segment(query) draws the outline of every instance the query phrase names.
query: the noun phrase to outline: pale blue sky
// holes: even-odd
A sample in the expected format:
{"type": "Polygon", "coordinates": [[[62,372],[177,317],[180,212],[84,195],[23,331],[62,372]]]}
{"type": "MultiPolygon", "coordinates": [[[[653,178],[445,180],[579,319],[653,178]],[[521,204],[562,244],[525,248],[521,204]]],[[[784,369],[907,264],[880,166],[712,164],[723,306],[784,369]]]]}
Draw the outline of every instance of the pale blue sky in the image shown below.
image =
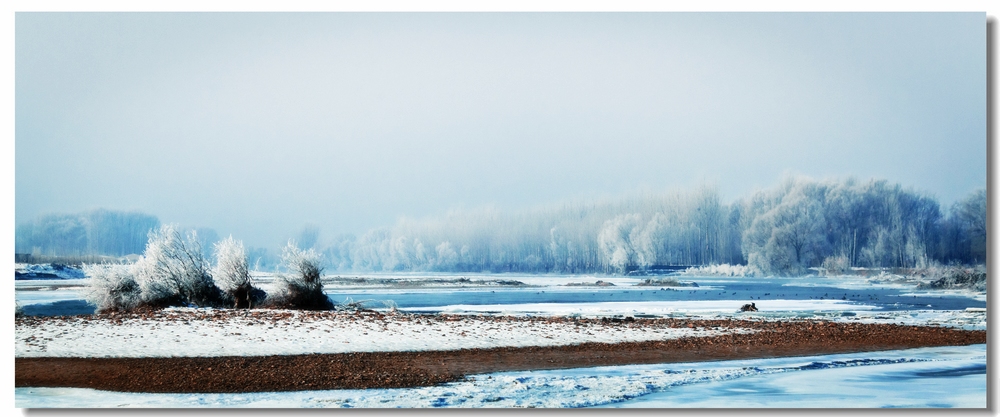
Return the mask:
{"type": "Polygon", "coordinates": [[[451,208],[492,204],[516,209],[573,199],[716,184],[727,202],[776,183],[787,173],[824,177],[883,178],[930,193],[945,205],[986,184],[986,17],[984,13],[833,14],[763,13],[504,13],[482,14],[452,13],[281,13],[17,13],[15,24],[15,199],[17,222],[50,212],[74,212],[93,208],[138,209],[186,226],[206,226],[256,245],[276,246],[309,222],[320,226],[324,236],[393,224],[399,216],[421,217],[441,214],[451,208]]]}

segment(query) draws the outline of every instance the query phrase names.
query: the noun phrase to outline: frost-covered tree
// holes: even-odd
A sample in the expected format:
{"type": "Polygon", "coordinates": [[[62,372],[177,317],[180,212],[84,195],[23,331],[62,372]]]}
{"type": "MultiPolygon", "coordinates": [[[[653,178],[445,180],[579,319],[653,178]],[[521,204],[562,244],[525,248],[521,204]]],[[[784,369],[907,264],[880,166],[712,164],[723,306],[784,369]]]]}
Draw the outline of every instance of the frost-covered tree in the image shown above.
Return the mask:
{"type": "Polygon", "coordinates": [[[598,236],[598,243],[608,269],[624,273],[631,268],[637,266],[637,253],[634,241],[641,232],[641,217],[637,214],[628,214],[615,217],[605,222],[598,236]]]}
{"type": "Polygon", "coordinates": [[[83,292],[84,299],[90,304],[95,306],[98,313],[110,311],[129,311],[141,305],[143,301],[141,290],[132,271],[132,265],[122,264],[98,264],[94,265],[84,265],[84,271],[90,279],[88,285],[83,292]]]}
{"type": "Polygon", "coordinates": [[[459,262],[459,254],[452,246],[450,242],[446,241],[436,246],[435,249],[436,254],[434,263],[432,267],[433,270],[442,271],[449,271],[456,270],[459,262]]]}
{"type": "Polygon", "coordinates": [[[234,239],[231,236],[214,244],[216,263],[212,276],[220,289],[233,299],[234,308],[248,308],[260,301],[259,297],[253,297],[262,292],[255,288],[249,271],[246,252],[242,242],[234,239]]]}
{"type": "Polygon", "coordinates": [[[820,203],[800,192],[787,194],[781,203],[756,218],[744,237],[744,246],[749,264],[759,273],[766,274],[791,275],[799,274],[819,260],[824,253],[826,236],[823,232],[826,226],[820,203]]]}
{"type": "Polygon", "coordinates": [[[76,215],[49,215],[42,218],[37,226],[33,230],[36,236],[36,241],[34,247],[39,247],[41,254],[79,255],[87,253],[87,223],[84,217],[76,215]]]}
{"type": "Polygon", "coordinates": [[[305,249],[315,248],[318,243],[320,230],[318,226],[310,223],[305,225],[299,233],[298,238],[298,244],[305,249]]]}
{"type": "Polygon", "coordinates": [[[323,286],[321,281],[322,265],[322,256],[314,249],[301,250],[293,241],[289,241],[281,255],[282,267],[288,272],[278,276],[275,282],[275,291],[269,295],[265,302],[272,307],[311,310],[329,310],[333,308],[333,304],[323,291],[323,286]]]}
{"type": "Polygon", "coordinates": [[[388,259],[388,242],[391,238],[391,232],[387,229],[382,228],[370,230],[360,237],[351,252],[351,258],[353,261],[353,269],[358,270],[381,271],[383,264],[388,259]]]}
{"type": "Polygon", "coordinates": [[[334,237],[329,245],[322,251],[324,258],[333,270],[348,270],[352,269],[353,262],[351,252],[356,243],[356,239],[354,235],[350,234],[342,234],[334,237]]]}
{"type": "Polygon", "coordinates": [[[952,221],[959,237],[956,244],[960,258],[965,258],[966,262],[984,263],[986,258],[987,224],[987,200],[985,190],[977,190],[964,199],[955,203],[952,209],[952,221]]]}
{"type": "Polygon", "coordinates": [[[213,281],[195,233],[191,232],[186,239],[182,238],[176,227],[172,225],[165,225],[148,233],[148,241],[145,252],[135,264],[114,264],[85,265],[84,270],[91,279],[84,293],[86,300],[97,308],[98,312],[114,310],[130,310],[140,307],[151,307],[156,308],[175,305],[221,306],[223,295],[213,281]]]}
{"type": "Polygon", "coordinates": [[[136,281],[140,287],[144,303],[154,305],[174,305],[188,303],[200,306],[221,306],[223,299],[222,293],[211,277],[209,264],[204,256],[195,231],[190,232],[183,238],[175,225],[164,225],[158,230],[150,232],[149,239],[144,255],[134,264],[133,269],[136,281]]]}
{"type": "Polygon", "coordinates": [[[154,230],[160,227],[160,221],[154,216],[139,212],[127,212],[101,209],[97,209],[80,215],[86,219],[87,230],[88,252],[92,254],[97,254],[118,256],[142,253],[146,244],[149,231],[154,230]]]}
{"type": "Polygon", "coordinates": [[[336,268],[368,271],[543,272],[618,272],[660,265],[680,266],[748,263],[775,274],[801,273],[831,257],[846,258],[849,266],[910,267],[933,261],[981,262],[985,257],[985,221],[985,193],[977,200],[955,205],[947,219],[943,217],[937,200],[883,180],[860,181],[855,179],[817,181],[801,177],[788,177],[778,184],[726,205],[713,187],[701,187],[689,192],[649,193],[614,199],[570,202],[515,212],[488,207],[450,211],[443,216],[421,219],[402,219],[394,226],[371,230],[357,239],[340,239],[337,248],[325,250],[336,268]]]}

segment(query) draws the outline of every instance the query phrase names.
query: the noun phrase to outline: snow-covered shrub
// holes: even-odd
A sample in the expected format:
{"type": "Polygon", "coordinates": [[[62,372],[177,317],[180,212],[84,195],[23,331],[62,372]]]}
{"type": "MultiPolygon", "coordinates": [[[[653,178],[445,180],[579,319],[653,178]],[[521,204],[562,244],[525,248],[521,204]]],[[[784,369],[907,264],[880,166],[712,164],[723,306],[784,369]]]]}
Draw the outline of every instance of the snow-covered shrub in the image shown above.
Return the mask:
{"type": "Polygon", "coordinates": [[[752,276],[753,274],[752,268],[746,265],[714,264],[712,265],[691,267],[682,272],[681,275],[696,276],[714,276],[737,277],[743,277],[752,276]]]}
{"type": "Polygon", "coordinates": [[[335,309],[342,311],[363,311],[368,309],[364,305],[369,304],[376,302],[376,300],[370,299],[359,300],[355,300],[350,297],[346,297],[344,301],[336,304],[335,309]]]}
{"type": "Polygon", "coordinates": [[[832,256],[824,259],[821,268],[825,273],[825,275],[842,275],[850,270],[850,260],[845,256],[832,256]]]}
{"type": "Polygon", "coordinates": [[[977,291],[986,291],[987,281],[987,272],[984,264],[973,267],[947,266],[937,266],[930,268],[926,268],[923,275],[929,277],[933,281],[925,282],[921,282],[917,287],[923,289],[969,289],[977,291]]]}
{"type": "Polygon", "coordinates": [[[221,306],[223,302],[222,292],[216,285],[210,274],[209,265],[203,256],[201,246],[195,232],[190,232],[184,239],[174,225],[164,225],[158,230],[151,231],[144,255],[133,265],[132,271],[141,291],[143,304],[157,306],[175,305],[188,303],[200,306],[221,306]]]}
{"type": "Polygon", "coordinates": [[[339,311],[373,311],[378,304],[389,310],[389,312],[394,313],[398,311],[398,306],[396,302],[392,300],[379,300],[371,299],[355,300],[350,297],[346,297],[344,301],[335,304],[334,308],[339,311]]]}
{"type": "Polygon", "coordinates": [[[254,295],[263,294],[260,290],[254,287],[249,271],[246,253],[243,243],[234,239],[230,236],[229,238],[216,242],[214,246],[216,261],[216,265],[212,275],[216,283],[222,291],[231,297],[235,308],[249,308],[254,304],[260,303],[260,297],[254,295]]]}
{"type": "Polygon", "coordinates": [[[313,310],[328,310],[333,309],[334,305],[323,291],[321,279],[321,255],[313,249],[301,250],[291,240],[283,250],[281,258],[283,266],[291,275],[280,274],[276,277],[274,293],[268,295],[266,303],[271,307],[313,310]]]}
{"type": "Polygon", "coordinates": [[[95,306],[98,313],[109,311],[125,311],[133,309],[142,304],[142,297],[140,288],[131,270],[132,265],[120,264],[98,264],[94,265],[84,265],[84,272],[91,277],[89,286],[84,290],[84,299],[90,304],[95,306]]]}

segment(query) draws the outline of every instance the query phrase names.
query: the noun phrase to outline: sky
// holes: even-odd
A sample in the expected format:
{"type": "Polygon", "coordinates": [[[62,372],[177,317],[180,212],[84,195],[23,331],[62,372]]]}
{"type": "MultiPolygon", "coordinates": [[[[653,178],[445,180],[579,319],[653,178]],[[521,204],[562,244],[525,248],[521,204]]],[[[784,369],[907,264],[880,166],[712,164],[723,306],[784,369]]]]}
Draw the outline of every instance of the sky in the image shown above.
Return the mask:
{"type": "Polygon", "coordinates": [[[401,217],[439,216],[451,209],[491,205],[516,210],[570,200],[618,196],[637,191],[685,189],[712,183],[727,202],[776,184],[786,175],[832,178],[882,178],[933,195],[945,206],[986,185],[986,15],[982,13],[48,13],[21,13],[15,15],[15,190],[15,221],[25,222],[47,213],[69,213],[98,208],[143,211],[186,227],[209,227],[257,246],[277,246],[307,225],[317,225],[325,237],[392,225],[401,217]]]}

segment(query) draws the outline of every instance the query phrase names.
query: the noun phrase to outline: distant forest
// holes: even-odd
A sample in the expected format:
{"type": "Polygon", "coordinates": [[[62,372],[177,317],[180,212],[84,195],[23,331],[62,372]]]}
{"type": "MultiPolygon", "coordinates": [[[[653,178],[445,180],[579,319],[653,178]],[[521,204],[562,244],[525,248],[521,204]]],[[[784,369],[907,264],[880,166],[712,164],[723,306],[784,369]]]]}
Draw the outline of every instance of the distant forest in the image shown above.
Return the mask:
{"type": "MultiPolygon", "coordinates": [[[[986,257],[986,190],[978,190],[944,210],[934,198],[883,180],[860,181],[855,179],[818,181],[804,178],[790,178],[773,187],[728,204],[722,202],[716,189],[706,187],[684,192],[642,195],[617,199],[570,203],[523,211],[508,211],[491,208],[452,211],[443,216],[419,220],[401,219],[395,226],[370,230],[361,236],[341,235],[323,243],[315,229],[304,229],[302,238],[324,254],[328,269],[339,271],[398,271],[576,273],[620,273],[660,266],[730,264],[748,265],[756,274],[797,275],[812,267],[843,269],[851,267],[921,267],[933,264],[984,264],[986,257]]],[[[66,253],[94,253],[114,255],[142,252],[147,232],[160,224],[154,216],[100,210],[79,215],[50,216],[17,226],[17,250],[66,253]]],[[[261,259],[266,267],[269,251],[258,248],[250,251],[250,265],[261,259]]]]}
{"type": "Polygon", "coordinates": [[[119,256],[142,253],[146,245],[149,231],[160,227],[160,222],[157,217],[139,212],[126,212],[100,209],[76,214],[48,214],[36,220],[17,224],[15,234],[15,252],[40,255],[60,255],[67,256],[90,255],[102,255],[119,256]]]}
{"type": "MultiPolygon", "coordinates": [[[[135,211],[118,211],[102,209],[72,214],[48,214],[31,221],[19,223],[15,231],[15,253],[22,254],[61,256],[104,255],[117,257],[143,253],[147,245],[149,231],[160,229],[161,223],[157,216],[135,211]]],[[[196,232],[206,258],[211,252],[211,244],[219,240],[218,234],[211,228],[197,228],[196,232]]]]}

